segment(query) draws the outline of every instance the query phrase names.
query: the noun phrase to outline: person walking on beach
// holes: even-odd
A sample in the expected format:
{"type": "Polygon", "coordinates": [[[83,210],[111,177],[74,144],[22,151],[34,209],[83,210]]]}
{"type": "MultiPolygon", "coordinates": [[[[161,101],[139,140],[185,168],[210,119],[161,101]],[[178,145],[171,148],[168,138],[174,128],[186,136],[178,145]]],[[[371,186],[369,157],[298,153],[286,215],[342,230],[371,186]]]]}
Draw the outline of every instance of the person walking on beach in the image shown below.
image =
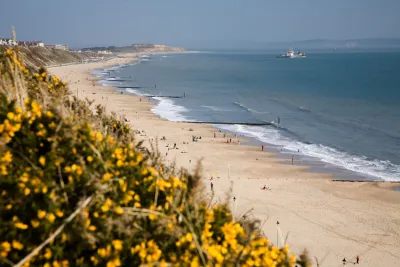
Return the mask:
{"type": "Polygon", "coordinates": [[[292,166],[294,162],[294,156],[292,154],[292,166]]]}
{"type": "Polygon", "coordinates": [[[211,181],[211,191],[213,191],[213,183],[211,181]]]}
{"type": "Polygon", "coordinates": [[[357,255],[356,262],[358,265],[359,263],[360,257],[358,256],[357,255]]]}
{"type": "Polygon", "coordinates": [[[264,150],[264,146],[262,144],[261,148],[263,152],[264,150]]]}

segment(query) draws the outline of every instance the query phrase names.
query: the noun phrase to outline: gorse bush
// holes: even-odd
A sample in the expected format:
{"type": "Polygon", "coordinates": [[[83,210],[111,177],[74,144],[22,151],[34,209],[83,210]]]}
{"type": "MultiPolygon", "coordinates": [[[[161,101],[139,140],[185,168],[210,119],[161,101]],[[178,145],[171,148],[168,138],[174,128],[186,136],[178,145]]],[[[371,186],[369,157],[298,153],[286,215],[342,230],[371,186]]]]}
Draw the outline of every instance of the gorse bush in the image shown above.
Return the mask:
{"type": "Polygon", "coordinates": [[[91,112],[89,101],[81,101],[69,95],[66,85],[54,76],[49,76],[44,68],[35,72],[24,67],[18,59],[16,51],[8,50],[0,56],[0,195],[0,266],[108,266],[235,266],[294,266],[296,259],[289,252],[287,247],[275,248],[258,232],[257,222],[236,222],[226,204],[209,207],[199,188],[199,175],[190,175],[186,172],[172,173],[155,157],[153,152],[147,152],[135,142],[129,127],[112,116],[105,115],[104,109],[98,105],[96,114],[91,112]]]}

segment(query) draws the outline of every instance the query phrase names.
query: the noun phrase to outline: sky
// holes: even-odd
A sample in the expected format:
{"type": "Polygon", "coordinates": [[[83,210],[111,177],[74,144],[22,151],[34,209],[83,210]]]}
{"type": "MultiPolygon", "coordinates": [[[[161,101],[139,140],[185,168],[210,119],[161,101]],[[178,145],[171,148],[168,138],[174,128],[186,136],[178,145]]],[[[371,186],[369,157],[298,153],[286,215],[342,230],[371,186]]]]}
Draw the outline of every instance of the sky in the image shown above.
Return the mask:
{"type": "Polygon", "coordinates": [[[186,47],[213,48],[257,46],[270,42],[285,42],[314,39],[396,38],[400,38],[400,0],[61,0],[0,0],[0,37],[11,37],[11,25],[15,26],[18,40],[40,40],[46,43],[64,43],[74,47],[81,47],[99,45],[130,45],[134,43],[156,43],[186,47]]]}

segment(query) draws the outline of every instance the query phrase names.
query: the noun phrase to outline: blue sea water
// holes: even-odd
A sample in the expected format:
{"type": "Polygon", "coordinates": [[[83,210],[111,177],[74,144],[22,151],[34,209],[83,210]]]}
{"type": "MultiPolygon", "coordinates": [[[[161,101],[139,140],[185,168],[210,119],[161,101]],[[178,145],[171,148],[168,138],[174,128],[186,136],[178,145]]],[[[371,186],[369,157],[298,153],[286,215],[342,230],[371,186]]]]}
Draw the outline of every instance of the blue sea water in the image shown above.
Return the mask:
{"type": "Polygon", "coordinates": [[[263,126],[258,127],[234,125],[218,127],[257,139],[257,141],[283,148],[283,151],[295,152],[329,166],[347,170],[368,179],[400,181],[400,74],[400,52],[345,52],[310,53],[306,59],[288,59],[276,58],[276,53],[264,52],[215,52],[159,55],[154,55],[148,60],[122,68],[115,68],[103,78],[112,85],[139,86],[144,88],[120,89],[129,93],[157,95],[187,95],[180,99],[159,99],[154,112],[170,120],[195,120],[199,121],[250,122],[276,121],[280,116],[281,127],[263,126]],[[112,81],[113,77],[131,77],[126,81],[112,81]]]}

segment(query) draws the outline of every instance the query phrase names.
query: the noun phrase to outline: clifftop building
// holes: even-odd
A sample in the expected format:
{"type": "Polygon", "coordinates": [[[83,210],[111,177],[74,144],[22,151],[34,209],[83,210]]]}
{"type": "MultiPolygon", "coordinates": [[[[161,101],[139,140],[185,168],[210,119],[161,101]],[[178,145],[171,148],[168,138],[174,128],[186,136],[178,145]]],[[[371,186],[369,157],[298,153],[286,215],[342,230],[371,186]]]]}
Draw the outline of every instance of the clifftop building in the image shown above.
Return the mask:
{"type": "Polygon", "coordinates": [[[18,45],[17,41],[15,41],[12,39],[4,38],[0,38],[0,46],[16,46],[18,45]]]}
{"type": "Polygon", "coordinates": [[[68,46],[63,44],[44,44],[43,42],[39,41],[16,41],[12,39],[6,38],[0,38],[0,46],[13,46],[32,47],[44,47],[53,49],[68,50],[68,46]]]}
{"type": "Polygon", "coordinates": [[[66,50],[64,51],[68,50],[68,46],[63,44],[45,44],[44,47],[48,48],[55,49],[66,50]]]}
{"type": "Polygon", "coordinates": [[[18,46],[33,47],[44,47],[44,43],[40,41],[18,41],[18,46]]]}

